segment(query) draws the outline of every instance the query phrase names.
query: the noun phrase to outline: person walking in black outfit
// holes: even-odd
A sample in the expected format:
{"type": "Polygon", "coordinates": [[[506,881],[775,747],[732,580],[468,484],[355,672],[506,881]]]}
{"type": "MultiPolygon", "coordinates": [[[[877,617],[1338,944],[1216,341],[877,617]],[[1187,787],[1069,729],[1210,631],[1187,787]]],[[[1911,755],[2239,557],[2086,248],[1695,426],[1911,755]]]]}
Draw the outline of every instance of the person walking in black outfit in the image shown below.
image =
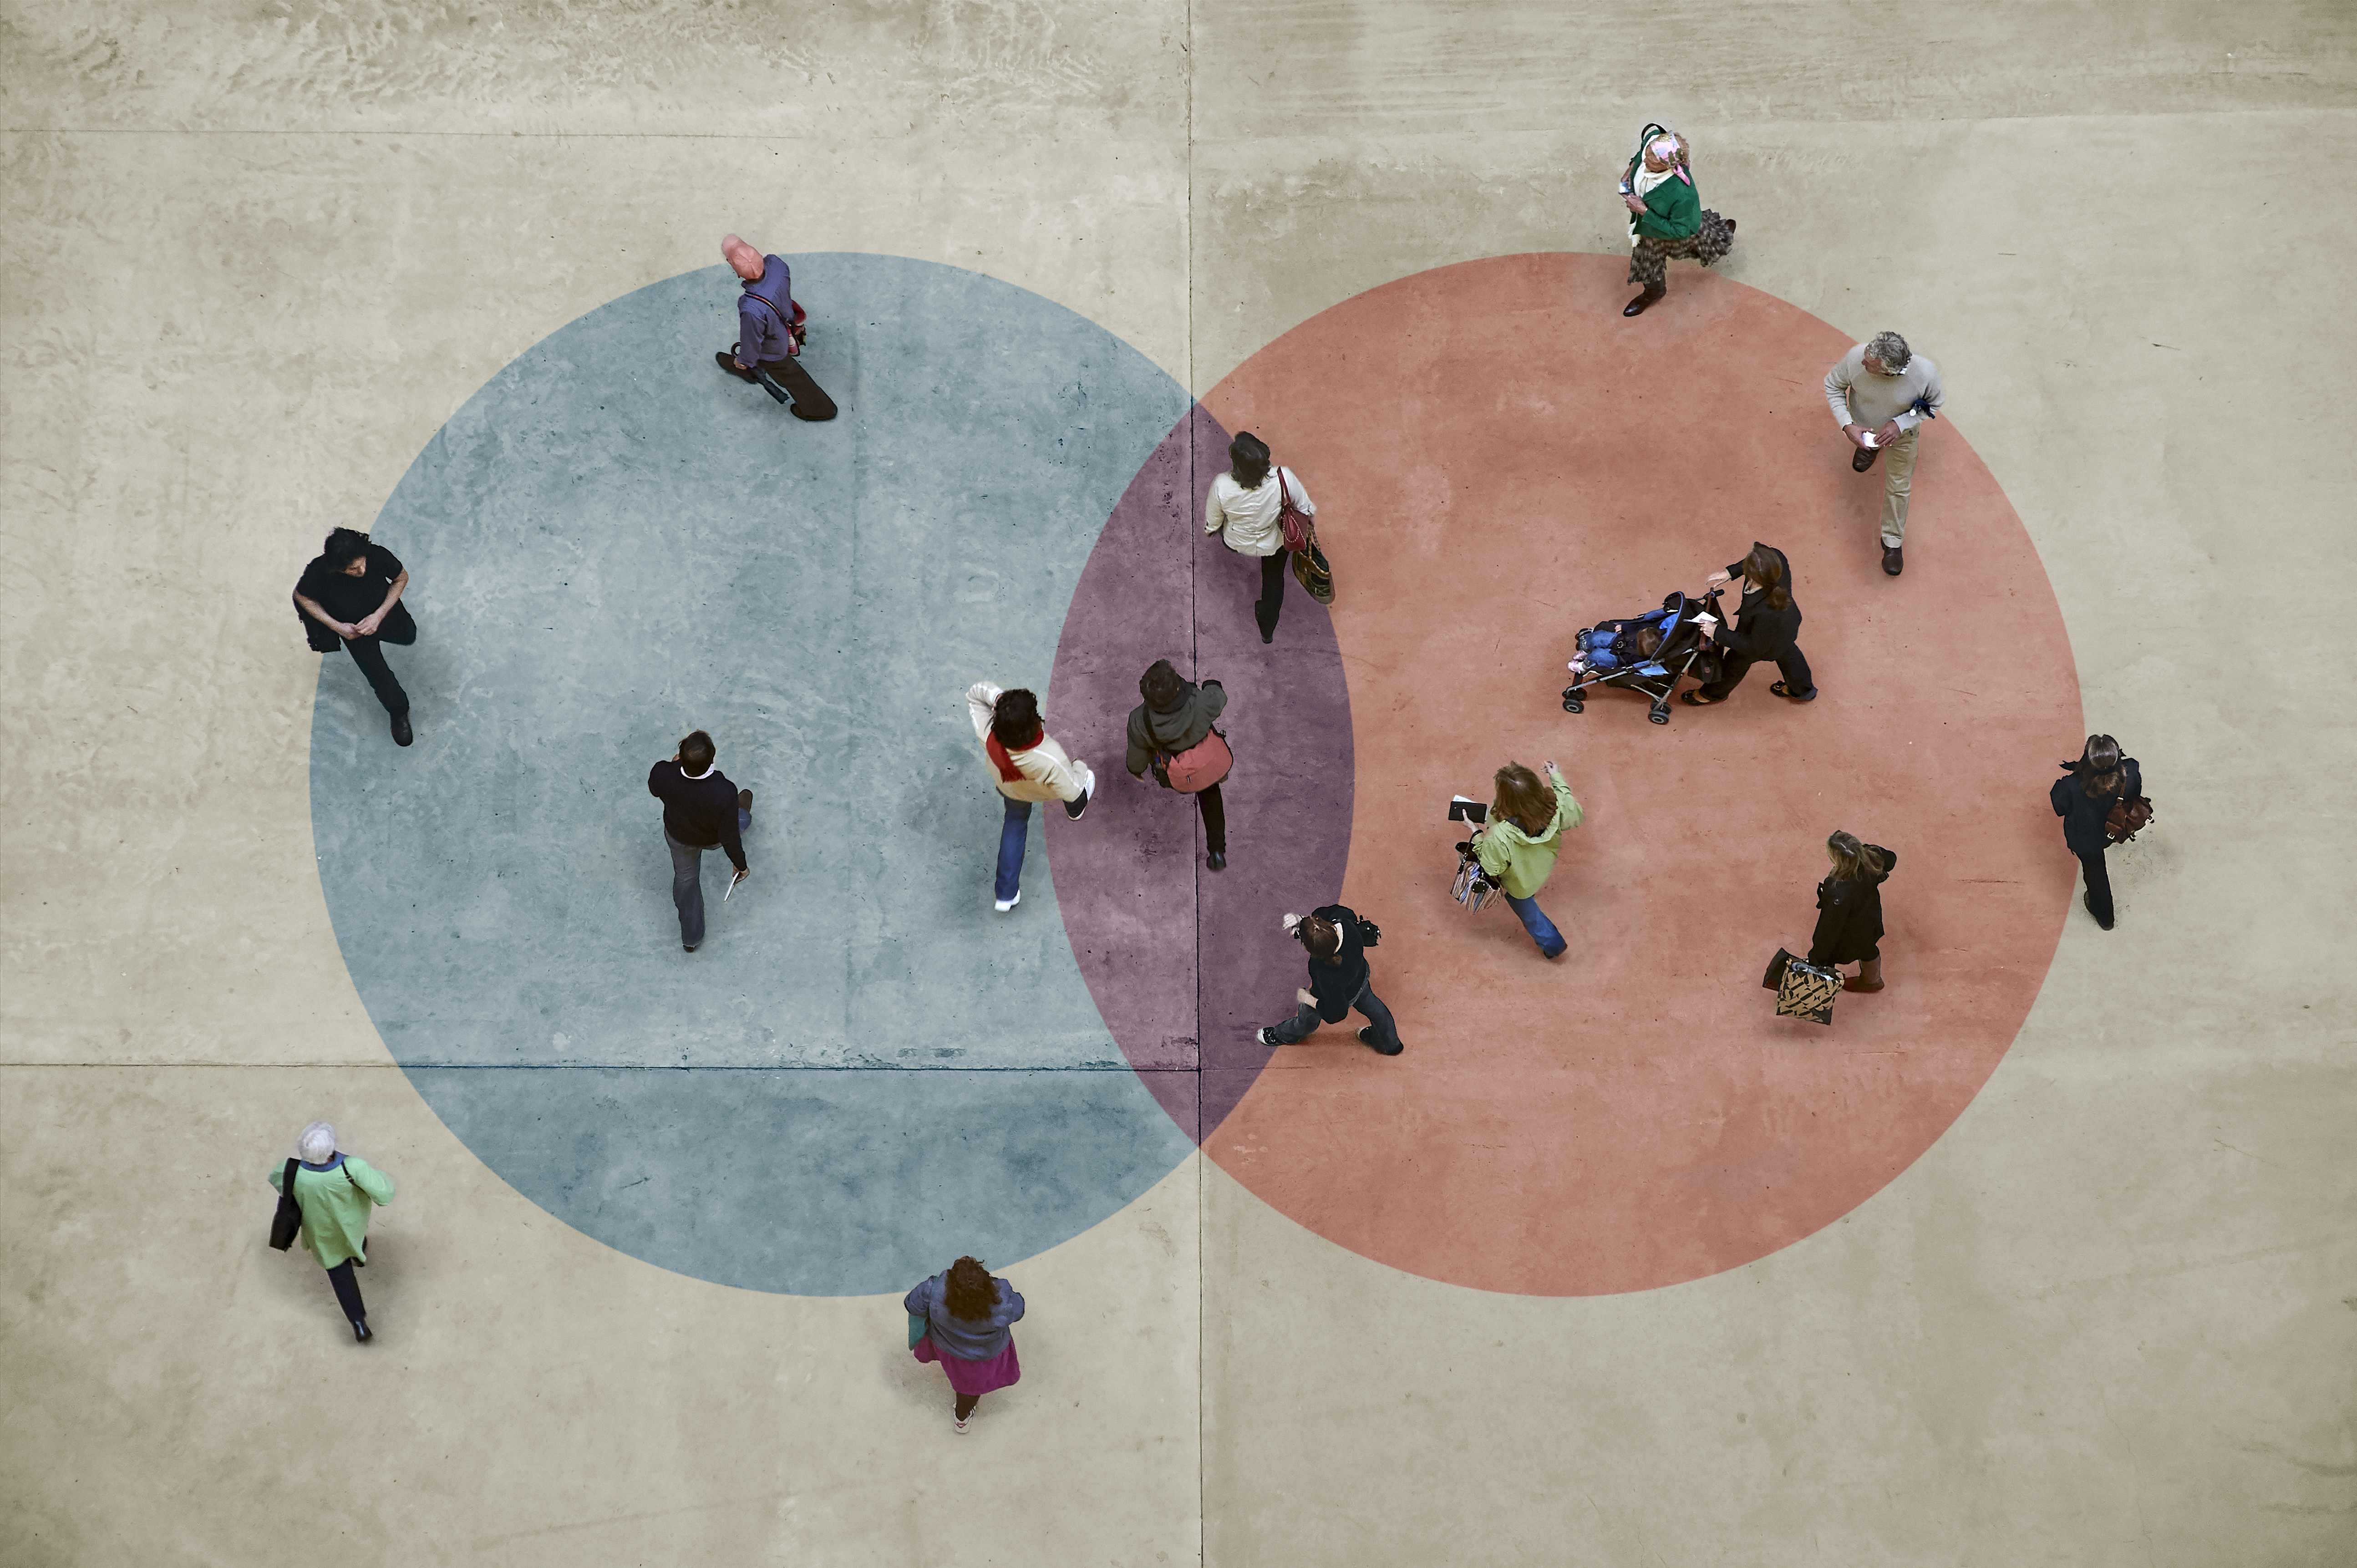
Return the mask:
{"type": "Polygon", "coordinates": [[[1341,1023],[1354,1006],[1371,1024],[1357,1030],[1357,1037],[1379,1054],[1394,1057],[1404,1050],[1391,1011],[1372,990],[1371,969],[1362,950],[1380,942],[1380,929],[1339,904],[1319,908],[1308,918],[1286,914],[1283,925],[1308,951],[1310,989],[1297,991],[1297,1014],[1285,1023],[1258,1030],[1255,1038],[1265,1047],[1299,1043],[1324,1023],[1341,1023]]]}
{"type": "Polygon", "coordinates": [[[1853,834],[1836,830],[1825,843],[1832,873],[1817,886],[1817,905],[1820,912],[1807,960],[1812,963],[1833,968],[1854,961],[1859,964],[1858,975],[1844,979],[1844,990],[1868,993],[1883,989],[1878,945],[1884,931],[1879,889],[1896,865],[1895,854],[1879,846],[1864,844],[1853,834]]]}
{"type": "Polygon", "coordinates": [[[2105,735],[2089,736],[2080,760],[2061,764],[2068,776],[2054,782],[2049,794],[2055,814],[2063,819],[2066,845],[2081,860],[2085,884],[2083,903],[2103,930],[2115,929],[2115,909],[2105,861],[2110,812],[2122,800],[2134,800],[2142,793],[2140,768],[2136,759],[2124,756],[2116,740],[2105,735]]]}
{"type": "Polygon", "coordinates": [[[684,951],[694,953],[705,938],[705,918],[700,878],[701,854],[709,848],[721,847],[735,868],[731,887],[750,875],[739,835],[750,824],[751,790],[741,790],[716,768],[716,749],[711,736],[700,728],[684,738],[673,758],[654,764],[648,779],[648,791],[663,802],[663,832],[673,867],[673,895],[684,951]]]}
{"type": "Polygon", "coordinates": [[[418,632],[409,611],[400,602],[410,578],[399,559],[359,532],[339,527],[326,538],[322,553],[307,564],[292,596],[311,648],[324,654],[343,648],[350,653],[390,717],[393,739],[404,748],[413,743],[409,698],[385,661],[380,644],[414,645],[418,632]]]}
{"type": "MultiPolygon", "coordinates": [[[[1199,686],[1184,680],[1168,660],[1157,660],[1140,679],[1139,691],[1145,701],[1130,714],[1127,725],[1126,766],[1134,778],[1143,779],[1150,766],[1165,789],[1174,787],[1165,769],[1168,762],[1205,743],[1228,700],[1223,685],[1218,680],[1207,680],[1199,686]]],[[[1217,780],[1193,792],[1199,806],[1205,834],[1208,868],[1215,872],[1225,868],[1227,843],[1224,808],[1217,780]]]]}
{"type": "Polygon", "coordinates": [[[1809,666],[1795,639],[1803,617],[1792,596],[1790,564],[1781,550],[1756,542],[1748,556],[1707,579],[1713,588],[1740,575],[1744,585],[1739,603],[1730,623],[1716,629],[1713,641],[1724,651],[1720,678],[1680,695],[1680,702],[1694,707],[1723,702],[1742,681],[1754,662],[1776,661],[1783,679],[1770,685],[1771,693],[1798,702],[1814,701],[1817,693],[1809,666]]]}

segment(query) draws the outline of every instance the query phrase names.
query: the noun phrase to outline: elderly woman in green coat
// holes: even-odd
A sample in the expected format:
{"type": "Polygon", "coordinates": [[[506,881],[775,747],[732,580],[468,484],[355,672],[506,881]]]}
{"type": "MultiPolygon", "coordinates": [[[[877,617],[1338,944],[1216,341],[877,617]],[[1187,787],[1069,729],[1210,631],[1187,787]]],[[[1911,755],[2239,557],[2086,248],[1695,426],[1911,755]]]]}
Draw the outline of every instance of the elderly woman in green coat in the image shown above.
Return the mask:
{"type": "Polygon", "coordinates": [[[1485,825],[1477,831],[1469,846],[1485,872],[1496,882],[1545,959],[1558,959],[1568,944],[1536,902],[1535,895],[1552,873],[1566,832],[1582,822],[1585,814],[1552,759],[1543,764],[1546,780],[1523,764],[1509,762],[1494,773],[1495,797],[1485,825]]]}
{"type": "Polygon", "coordinates": [[[1643,292],[1624,308],[1624,317],[1636,317],[1665,295],[1667,261],[1674,256],[1696,260],[1706,266],[1726,254],[1737,223],[1702,207],[1690,168],[1690,148],[1682,136],[1657,125],[1648,125],[1626,169],[1619,190],[1631,215],[1629,229],[1632,252],[1628,282],[1642,285],[1643,292]]]}
{"type": "Polygon", "coordinates": [[[296,1144],[300,1156],[269,1172],[270,1186],[279,1191],[291,1172],[296,1200],[301,1210],[300,1241],[324,1269],[360,1343],[372,1339],[354,1273],[355,1266],[366,1266],[366,1230],[372,1208],[391,1203],[395,1194],[392,1179],[364,1161],[337,1150],[335,1127],[327,1122],[316,1122],[304,1128],[296,1144]]]}

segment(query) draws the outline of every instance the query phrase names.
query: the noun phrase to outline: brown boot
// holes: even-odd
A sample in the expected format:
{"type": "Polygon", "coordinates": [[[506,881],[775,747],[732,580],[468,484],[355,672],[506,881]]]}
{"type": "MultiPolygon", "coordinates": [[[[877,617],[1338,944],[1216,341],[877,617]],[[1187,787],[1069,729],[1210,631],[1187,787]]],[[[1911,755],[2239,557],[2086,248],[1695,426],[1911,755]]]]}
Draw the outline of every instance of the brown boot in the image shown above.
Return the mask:
{"type": "Polygon", "coordinates": [[[1880,961],[1877,959],[1861,961],[1858,975],[1844,980],[1845,991],[1858,993],[1876,993],[1884,988],[1885,983],[1880,975],[1880,961]]]}
{"type": "Polygon", "coordinates": [[[1624,308],[1623,315],[1628,317],[1637,317],[1665,296],[1665,286],[1659,288],[1648,288],[1624,308]]]}

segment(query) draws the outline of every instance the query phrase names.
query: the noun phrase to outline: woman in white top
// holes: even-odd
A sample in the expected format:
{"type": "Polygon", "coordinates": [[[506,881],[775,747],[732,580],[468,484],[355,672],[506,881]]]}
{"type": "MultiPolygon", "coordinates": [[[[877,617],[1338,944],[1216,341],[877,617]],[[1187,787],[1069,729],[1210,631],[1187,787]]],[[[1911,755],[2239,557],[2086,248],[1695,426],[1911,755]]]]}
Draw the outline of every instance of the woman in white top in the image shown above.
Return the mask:
{"type": "Polygon", "coordinates": [[[1271,643],[1280,610],[1288,560],[1281,522],[1280,488],[1301,514],[1314,519],[1316,509],[1297,477],[1286,469],[1272,467],[1270,448],[1249,431],[1237,434],[1230,444],[1231,470],[1214,478],[1206,500],[1206,533],[1221,533],[1228,547],[1239,553],[1262,558],[1262,594],[1255,605],[1255,618],[1264,643],[1271,643]]]}

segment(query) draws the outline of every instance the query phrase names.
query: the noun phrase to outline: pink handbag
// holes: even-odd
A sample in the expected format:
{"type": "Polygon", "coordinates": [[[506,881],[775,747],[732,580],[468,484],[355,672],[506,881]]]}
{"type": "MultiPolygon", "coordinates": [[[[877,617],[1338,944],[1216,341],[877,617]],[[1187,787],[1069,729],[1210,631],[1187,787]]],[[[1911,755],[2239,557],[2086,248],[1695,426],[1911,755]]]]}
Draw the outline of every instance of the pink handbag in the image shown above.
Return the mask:
{"type": "Polygon", "coordinates": [[[1299,552],[1308,547],[1312,537],[1311,525],[1308,517],[1294,506],[1286,481],[1285,470],[1280,467],[1276,471],[1280,489],[1280,522],[1286,547],[1288,552],[1299,552]]]}
{"type": "Polygon", "coordinates": [[[1177,755],[1157,755],[1153,765],[1157,777],[1171,789],[1187,793],[1200,792],[1222,782],[1232,768],[1233,757],[1222,735],[1214,728],[1196,746],[1177,755]]]}

